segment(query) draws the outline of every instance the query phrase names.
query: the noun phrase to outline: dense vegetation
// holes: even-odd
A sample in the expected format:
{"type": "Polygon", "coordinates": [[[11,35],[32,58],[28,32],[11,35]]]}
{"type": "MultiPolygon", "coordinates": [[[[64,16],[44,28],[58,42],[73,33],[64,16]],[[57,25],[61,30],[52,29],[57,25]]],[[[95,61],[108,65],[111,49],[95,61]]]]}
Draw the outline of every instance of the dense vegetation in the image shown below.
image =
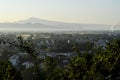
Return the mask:
{"type": "Polygon", "coordinates": [[[0,61],[0,80],[22,80],[22,78],[20,72],[21,71],[19,71],[14,67],[12,65],[8,60],[5,60],[1,58],[0,61]]]}
{"type": "MultiPolygon", "coordinates": [[[[66,67],[61,67],[63,66],[58,65],[58,61],[51,57],[46,56],[46,57],[44,60],[38,57],[38,49],[35,48],[34,46],[35,46],[31,40],[25,40],[21,37],[18,37],[18,42],[16,43],[11,43],[10,47],[11,46],[14,46],[19,48],[21,51],[29,53],[29,54],[34,62],[33,62],[34,64],[35,65],[28,69],[30,75],[29,76],[29,80],[115,80],[120,79],[120,40],[115,40],[108,42],[104,50],[102,47],[100,47],[96,48],[95,46],[90,54],[88,50],[85,51],[87,52],[81,53],[81,52],[77,45],[72,49],[77,53],[77,56],[73,57],[70,58],[69,63],[66,67]],[[39,64],[42,62],[44,62],[44,67],[42,68],[41,69],[39,64]]],[[[28,74],[22,75],[24,74],[20,73],[19,69],[17,69],[7,60],[1,58],[0,61],[0,80],[24,80],[28,79],[24,77],[24,76],[28,74]],[[23,76],[24,78],[22,78],[23,76]]],[[[90,47],[93,44],[87,45],[85,46],[90,47]]]]}

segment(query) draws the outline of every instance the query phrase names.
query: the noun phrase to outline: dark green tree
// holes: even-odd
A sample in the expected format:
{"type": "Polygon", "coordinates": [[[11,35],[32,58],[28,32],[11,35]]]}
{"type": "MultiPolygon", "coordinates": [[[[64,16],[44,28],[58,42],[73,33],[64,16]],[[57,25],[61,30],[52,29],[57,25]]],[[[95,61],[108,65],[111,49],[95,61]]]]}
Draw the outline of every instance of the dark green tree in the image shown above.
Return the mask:
{"type": "Polygon", "coordinates": [[[22,80],[22,79],[20,71],[19,71],[14,67],[12,65],[8,60],[0,59],[0,80],[22,80]]]}

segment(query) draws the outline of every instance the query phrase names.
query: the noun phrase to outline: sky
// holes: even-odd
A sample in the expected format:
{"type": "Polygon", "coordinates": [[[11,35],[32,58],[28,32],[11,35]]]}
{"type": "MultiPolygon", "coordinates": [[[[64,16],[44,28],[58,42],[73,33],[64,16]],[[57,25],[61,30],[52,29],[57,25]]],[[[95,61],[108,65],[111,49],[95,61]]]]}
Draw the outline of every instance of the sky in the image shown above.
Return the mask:
{"type": "Polygon", "coordinates": [[[120,22],[120,0],[0,0],[0,22],[13,22],[26,19],[32,17],[33,17],[50,20],[57,21],[67,22],[76,23],[93,24],[119,24],[120,22]]]}

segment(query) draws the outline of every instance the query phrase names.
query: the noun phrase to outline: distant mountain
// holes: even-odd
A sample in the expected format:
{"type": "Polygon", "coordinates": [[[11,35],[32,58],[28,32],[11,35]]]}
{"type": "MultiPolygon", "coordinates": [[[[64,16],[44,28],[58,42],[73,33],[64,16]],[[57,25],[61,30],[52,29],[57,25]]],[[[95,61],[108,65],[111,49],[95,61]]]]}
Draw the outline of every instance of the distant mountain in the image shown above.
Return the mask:
{"type": "Polygon", "coordinates": [[[32,17],[30,18],[29,18],[25,20],[18,21],[18,23],[24,23],[22,24],[27,23],[32,23],[33,24],[38,23],[49,24],[54,23],[58,23],[60,22],[50,21],[38,18],[32,17]]]}
{"type": "Polygon", "coordinates": [[[14,31],[18,30],[16,31],[80,31],[95,30],[110,30],[111,25],[110,27],[110,25],[105,25],[91,24],[85,24],[71,23],[59,22],[46,20],[32,17],[33,18],[31,18],[24,20],[19,21],[15,23],[0,23],[0,29],[1,31],[3,30],[14,31]]]}
{"type": "Polygon", "coordinates": [[[18,21],[17,23],[23,24],[27,23],[36,24],[42,24],[50,26],[79,26],[81,24],[73,23],[67,23],[63,22],[51,21],[37,18],[31,17],[31,18],[24,20],[18,21]]]}

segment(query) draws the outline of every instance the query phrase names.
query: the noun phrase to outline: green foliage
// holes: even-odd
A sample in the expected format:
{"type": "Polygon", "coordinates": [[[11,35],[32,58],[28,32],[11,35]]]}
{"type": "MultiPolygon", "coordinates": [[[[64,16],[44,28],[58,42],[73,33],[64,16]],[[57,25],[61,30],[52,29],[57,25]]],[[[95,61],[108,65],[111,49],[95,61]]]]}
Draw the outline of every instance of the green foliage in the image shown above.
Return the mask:
{"type": "Polygon", "coordinates": [[[0,80],[22,80],[22,78],[20,72],[15,69],[11,64],[10,62],[6,60],[0,59],[0,80]]]}
{"type": "MultiPolygon", "coordinates": [[[[120,50],[120,41],[116,40],[112,41],[114,42],[109,42],[106,47],[106,50],[105,50],[101,48],[96,49],[93,54],[91,52],[91,54],[87,52],[86,52],[82,54],[81,54],[79,50],[75,48],[76,51],[75,52],[79,55],[76,57],[72,57],[68,66],[66,67],[68,68],[62,69],[63,72],[62,73],[60,72],[62,75],[61,77],[64,78],[65,76],[67,80],[106,80],[104,79],[109,80],[116,80],[119,76],[120,78],[119,72],[120,74],[120,52],[119,54],[120,50]],[[63,75],[64,74],[64,77],[63,75]]],[[[58,70],[58,73],[53,74],[56,76],[59,76],[59,72],[58,70]]],[[[56,73],[57,71],[57,70],[55,67],[56,73]]],[[[51,80],[53,77],[52,75],[51,80]]],[[[61,78],[59,79],[63,80],[61,78]]],[[[53,80],[55,80],[54,78],[53,80]]]]}

